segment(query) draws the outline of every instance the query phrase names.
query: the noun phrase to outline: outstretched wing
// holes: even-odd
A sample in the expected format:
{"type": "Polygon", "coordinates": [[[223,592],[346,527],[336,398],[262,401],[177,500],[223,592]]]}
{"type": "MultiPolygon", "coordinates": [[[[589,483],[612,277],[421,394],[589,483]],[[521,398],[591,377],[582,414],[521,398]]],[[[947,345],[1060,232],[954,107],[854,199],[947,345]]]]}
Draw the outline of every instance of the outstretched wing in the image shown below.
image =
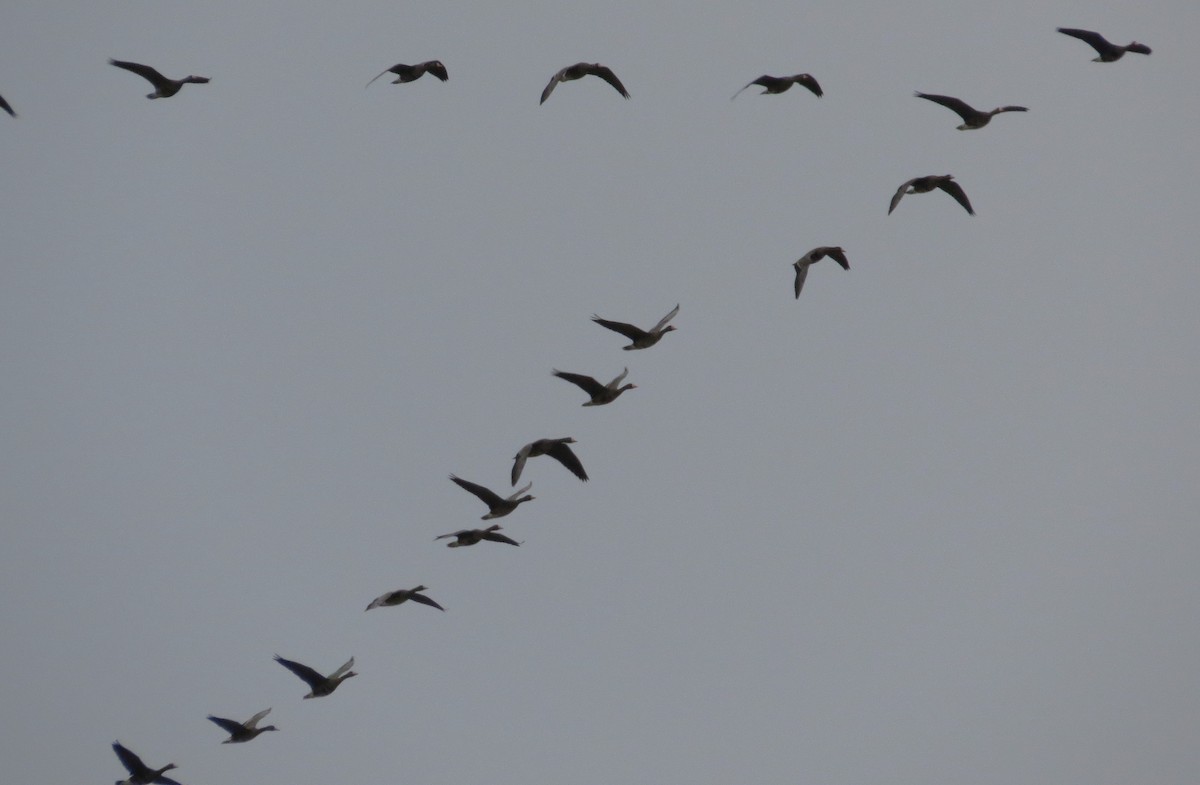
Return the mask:
{"type": "Polygon", "coordinates": [[[514,456],[514,463],[511,474],[512,486],[515,487],[521,475],[530,451],[532,447],[532,442],[521,448],[518,453],[514,456]]]}
{"type": "Polygon", "coordinates": [[[14,118],[17,116],[15,112],[4,98],[0,95],[0,109],[2,109],[9,114],[14,118]]]}
{"type": "Polygon", "coordinates": [[[607,67],[598,64],[588,69],[590,73],[601,78],[619,92],[624,98],[629,99],[630,95],[613,71],[607,67]]]}
{"type": "Polygon", "coordinates": [[[679,313],[680,305],[678,304],[666,315],[652,328],[650,332],[656,333],[662,330],[665,325],[679,313]]]}
{"type": "Polygon", "coordinates": [[[150,82],[157,88],[170,82],[162,74],[152,67],[141,64],[125,61],[118,61],[110,58],[109,63],[114,66],[124,69],[141,76],[150,82]]]}
{"type": "Polygon", "coordinates": [[[261,720],[271,712],[271,708],[269,706],[268,708],[257,713],[247,720],[244,724],[244,726],[250,728],[255,727],[260,720],[261,720]]]}
{"type": "Polygon", "coordinates": [[[135,775],[148,770],[145,765],[137,755],[125,747],[118,741],[113,743],[112,747],[115,753],[124,767],[128,770],[131,775],[135,775]]]}
{"type": "Polygon", "coordinates": [[[944,180],[939,182],[936,186],[952,196],[970,215],[975,215],[967,196],[962,187],[955,180],[944,180]]]}
{"type": "Polygon", "coordinates": [[[564,68],[557,72],[550,80],[542,92],[539,104],[544,104],[557,85],[562,81],[567,68],[564,68]]]}
{"type": "Polygon", "coordinates": [[[278,655],[273,658],[280,664],[314,688],[325,681],[325,677],[313,669],[303,664],[285,659],[278,655]]]}
{"type": "Polygon", "coordinates": [[[504,543],[516,546],[520,546],[518,542],[494,530],[490,529],[482,532],[482,538],[491,541],[504,543]]]}
{"type": "Polygon", "coordinates": [[[432,74],[440,80],[444,82],[449,78],[447,69],[441,61],[436,60],[427,62],[422,64],[428,72],[432,74]]]}
{"type": "Polygon", "coordinates": [[[353,666],[355,661],[354,657],[352,657],[328,677],[331,679],[335,679],[350,670],[353,666]]]}
{"type": "Polygon", "coordinates": [[[207,719],[216,724],[231,735],[238,732],[242,731],[245,726],[243,724],[233,720],[209,715],[207,719]]]}
{"type": "Polygon", "coordinates": [[[606,387],[610,388],[614,388],[618,386],[628,374],[629,370],[628,367],[625,367],[622,373],[609,382],[606,387]]]}
{"type": "Polygon", "coordinates": [[[369,85],[384,75],[393,72],[393,69],[398,66],[393,66],[393,67],[386,69],[379,74],[367,83],[364,87],[369,87],[369,85]]]}
{"type": "Polygon", "coordinates": [[[808,89],[818,97],[823,96],[823,92],[816,79],[809,74],[800,74],[793,77],[794,81],[808,89]]]}
{"type": "Polygon", "coordinates": [[[591,319],[602,326],[619,333],[634,341],[647,337],[647,332],[633,325],[604,319],[595,315],[591,319]]]}
{"type": "Polygon", "coordinates": [[[502,502],[504,500],[491,490],[487,488],[472,482],[464,480],[454,475],[450,475],[450,479],[460,487],[476,496],[490,507],[502,502]]]}
{"type": "Polygon", "coordinates": [[[844,251],[841,247],[823,247],[819,249],[822,255],[831,258],[839,264],[844,270],[849,270],[850,266],[844,251]]]}
{"type": "Polygon", "coordinates": [[[601,385],[597,380],[592,377],[584,375],[553,370],[552,375],[572,383],[578,386],[590,395],[594,396],[605,388],[601,385]]]}
{"type": "Polygon", "coordinates": [[[1057,28],[1058,32],[1084,41],[1090,45],[1096,50],[1098,54],[1104,55],[1107,51],[1113,49],[1114,45],[1097,32],[1080,29],[1066,28],[1057,28]]]}
{"type": "Polygon", "coordinates": [[[545,453],[558,461],[582,481],[588,481],[588,476],[579,459],[567,444],[563,442],[558,442],[545,453]]]}
{"type": "Polygon", "coordinates": [[[913,179],[905,182],[898,188],[891,200],[888,212],[889,216],[893,212],[896,207],[909,188],[917,180],[913,179]]]}
{"type": "Polygon", "coordinates": [[[794,263],[796,273],[795,276],[794,289],[795,297],[798,299],[804,285],[810,265],[801,260],[794,263]]]}
{"type": "Polygon", "coordinates": [[[446,611],[442,606],[432,599],[419,593],[414,592],[408,596],[413,601],[433,607],[443,611],[446,611]]]}
{"type": "Polygon", "coordinates": [[[915,92],[915,96],[941,105],[957,113],[964,121],[968,121],[971,117],[979,112],[961,100],[953,97],[915,92]]]}

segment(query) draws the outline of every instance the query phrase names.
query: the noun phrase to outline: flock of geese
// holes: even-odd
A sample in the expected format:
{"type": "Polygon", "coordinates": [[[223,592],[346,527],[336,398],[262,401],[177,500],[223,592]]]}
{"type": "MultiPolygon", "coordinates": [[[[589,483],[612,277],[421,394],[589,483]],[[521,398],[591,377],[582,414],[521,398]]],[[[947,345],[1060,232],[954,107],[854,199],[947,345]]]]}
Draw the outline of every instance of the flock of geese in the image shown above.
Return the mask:
{"type": "MultiPolygon", "coordinates": [[[[590,478],[571,446],[577,442],[571,437],[537,439],[521,447],[513,458],[510,481],[515,488],[529,459],[548,455],[583,482],[590,478]]],[[[355,676],[353,657],[327,676],[304,664],[275,655],[275,661],[306,683],[309,689],[305,699],[329,696],[345,681],[355,676]]],[[[505,497],[488,488],[451,474],[449,480],[484,503],[488,509],[482,520],[492,520],[510,515],[522,504],[533,500],[530,483],[505,497]]],[[[670,323],[679,312],[679,304],[648,329],[595,316],[591,320],[631,341],[623,350],[643,350],[657,345],[667,333],[677,329],[670,323]]],[[[953,198],[970,216],[975,214],[965,191],[950,174],[919,176],[900,185],[891,200],[887,214],[891,214],[905,195],[941,190],[953,198]]],[[[582,406],[608,405],[636,384],[622,384],[629,371],[627,367],[607,384],[585,374],[553,370],[553,375],[576,386],[589,396],[582,406]]],[[[111,746],[129,776],[115,785],[180,785],[164,773],[177,767],[172,763],[154,769],[118,741],[111,746]]],[[[946,107],[962,118],[959,130],[982,129],[999,113],[1029,111],[1024,106],[1002,106],[984,112],[958,98],[918,92],[914,96],[946,107]]],[[[145,97],[152,99],[169,98],[179,93],[186,84],[207,84],[210,78],[192,75],[173,80],[148,65],[112,59],[109,64],[145,78],[155,89],[145,97]]],[[[555,72],[541,93],[540,102],[544,104],[559,84],[594,76],[609,84],[626,99],[631,96],[613,70],[600,64],[580,62],[555,72]]],[[[1085,41],[1098,52],[1095,62],[1116,62],[1128,52],[1150,55],[1150,48],[1136,41],[1126,45],[1115,45],[1096,32],[1071,28],[1057,28],[1060,33],[1085,41]]],[[[258,724],[272,711],[269,707],[242,721],[209,715],[208,719],[229,735],[222,743],[245,743],[277,727],[258,724]]],[[[753,85],[763,87],[762,94],[780,94],[799,84],[820,98],[824,91],[812,74],[781,76],[762,75],[733,94],[731,100],[753,85]]],[[[833,245],[814,248],[792,264],[795,270],[794,293],[798,299],[811,266],[828,257],[846,270],[851,269],[844,249],[833,245]]],[[[464,529],[437,536],[434,541],[449,539],[448,548],[466,547],[486,541],[518,546],[519,542],[501,533],[501,525],[493,524],[485,528],[464,529]]],[[[450,77],[443,62],[435,60],[411,65],[399,63],[380,72],[367,86],[389,73],[396,77],[392,84],[410,83],[429,73],[445,83],[450,77]]],[[[427,586],[389,591],[372,600],[365,610],[400,605],[409,601],[445,611],[441,604],[426,595],[427,586]]],[[[0,95],[0,108],[15,118],[13,107],[0,95]]]]}

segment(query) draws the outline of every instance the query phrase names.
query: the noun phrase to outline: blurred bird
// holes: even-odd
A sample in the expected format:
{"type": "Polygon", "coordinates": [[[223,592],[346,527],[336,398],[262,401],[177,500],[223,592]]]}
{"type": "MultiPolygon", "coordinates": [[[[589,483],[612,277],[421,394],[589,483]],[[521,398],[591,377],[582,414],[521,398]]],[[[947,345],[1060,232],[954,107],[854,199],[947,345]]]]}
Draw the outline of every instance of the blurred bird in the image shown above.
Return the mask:
{"type": "Polygon", "coordinates": [[[932,175],[915,178],[906,182],[899,187],[891,201],[888,214],[892,213],[904,195],[929,192],[935,189],[941,189],[953,197],[970,215],[975,215],[965,192],[954,180],[952,175],[946,175],[932,175]]]}
{"type": "Polygon", "coordinates": [[[178,782],[163,775],[168,770],[178,768],[175,764],[170,763],[159,769],[152,769],[146,766],[138,756],[117,741],[113,743],[112,748],[124,767],[128,770],[130,775],[126,780],[116,781],[115,785],[180,785],[178,782]]]}
{"type": "Polygon", "coordinates": [[[819,97],[823,97],[823,92],[816,79],[809,74],[805,73],[782,77],[778,77],[767,75],[760,76],[743,87],[732,96],[731,101],[743,91],[751,86],[758,85],[765,88],[761,94],[779,94],[787,91],[795,83],[803,86],[819,97]]]}
{"type": "Polygon", "coordinates": [[[646,331],[630,324],[606,320],[594,314],[592,320],[604,327],[624,335],[633,342],[629,345],[622,348],[626,350],[632,350],[649,348],[659,342],[665,333],[677,329],[673,326],[667,326],[668,322],[678,314],[681,306],[677,305],[653,327],[646,331]]]}
{"type": "Polygon", "coordinates": [[[370,603],[365,610],[369,610],[378,607],[388,607],[398,605],[410,600],[436,608],[443,611],[445,610],[442,606],[432,599],[420,593],[427,590],[426,586],[420,585],[411,589],[402,589],[389,592],[379,596],[370,603]]]}
{"type": "Polygon", "coordinates": [[[532,482],[509,497],[503,498],[486,487],[464,480],[452,474],[449,478],[460,487],[476,496],[489,507],[489,512],[480,519],[485,520],[503,517],[514,511],[521,503],[536,499],[530,495],[520,496],[532,488],[532,482]]]}
{"type": "Polygon", "coordinates": [[[541,94],[540,104],[544,103],[560,82],[576,80],[588,75],[594,75],[604,80],[620,93],[624,98],[629,99],[630,95],[611,69],[597,63],[585,63],[581,62],[561,69],[553,76],[541,94]]]}
{"type": "Polygon", "coordinates": [[[485,529],[477,529],[461,530],[435,537],[435,541],[446,538],[456,538],[454,542],[448,543],[448,547],[453,548],[470,546],[485,540],[504,543],[516,546],[521,544],[499,533],[501,525],[493,525],[485,529]]]}
{"type": "Polygon", "coordinates": [[[2,109],[9,114],[14,118],[17,116],[15,112],[4,98],[0,95],[0,109],[2,109]]]}
{"type": "Polygon", "coordinates": [[[1133,52],[1150,56],[1152,50],[1147,46],[1134,41],[1125,46],[1115,45],[1104,38],[1101,34],[1083,29],[1063,28],[1057,28],[1058,32],[1084,41],[1090,45],[1098,52],[1099,56],[1093,59],[1093,62],[1113,62],[1122,58],[1126,52],[1133,52]]]}
{"type": "Polygon", "coordinates": [[[213,722],[230,734],[230,738],[221,743],[224,744],[248,742],[263,732],[279,730],[273,725],[257,727],[258,722],[271,712],[271,707],[257,713],[244,722],[238,722],[234,720],[209,715],[207,719],[213,722]]]}
{"type": "Polygon", "coordinates": [[[591,396],[591,400],[581,405],[586,406],[594,406],[607,404],[612,402],[626,390],[637,388],[632,383],[617,387],[629,372],[627,367],[622,373],[605,385],[600,384],[595,378],[584,375],[553,370],[552,375],[570,382],[578,386],[591,396]]]}
{"type": "Polygon", "coordinates": [[[352,657],[338,669],[328,676],[324,676],[306,665],[285,659],[276,654],[274,659],[308,684],[311,689],[310,693],[304,696],[305,699],[326,696],[332,693],[344,680],[357,675],[354,671],[350,670],[354,664],[354,657],[352,657]]]}
{"type": "Polygon", "coordinates": [[[810,266],[827,257],[834,259],[844,269],[848,271],[850,267],[844,251],[841,247],[816,247],[792,264],[795,268],[795,275],[794,292],[797,299],[800,295],[810,266]]]}
{"type": "Polygon", "coordinates": [[[568,445],[577,442],[571,437],[539,439],[522,447],[514,457],[514,462],[511,477],[513,487],[518,483],[527,458],[547,455],[557,460],[581,480],[588,481],[588,476],[580,461],[568,445]]]}
{"type": "Polygon", "coordinates": [[[368,86],[386,73],[396,74],[397,78],[391,84],[409,83],[418,79],[426,73],[431,73],[440,80],[444,82],[448,80],[448,73],[442,62],[438,60],[434,60],[413,65],[397,64],[383,71],[367,83],[368,86]]]}
{"type": "Polygon", "coordinates": [[[145,96],[150,99],[165,98],[173,96],[181,90],[184,85],[190,83],[201,84],[210,82],[210,78],[190,75],[181,79],[169,79],[152,67],[136,63],[110,59],[109,64],[124,69],[141,76],[150,82],[155,87],[156,91],[145,96]]]}
{"type": "Polygon", "coordinates": [[[1019,106],[1010,106],[998,107],[986,112],[975,109],[959,99],[953,97],[915,92],[914,96],[934,102],[952,110],[963,119],[964,123],[956,127],[960,130],[978,129],[987,125],[994,115],[1005,112],[1025,112],[1029,110],[1025,107],[1019,106]]]}

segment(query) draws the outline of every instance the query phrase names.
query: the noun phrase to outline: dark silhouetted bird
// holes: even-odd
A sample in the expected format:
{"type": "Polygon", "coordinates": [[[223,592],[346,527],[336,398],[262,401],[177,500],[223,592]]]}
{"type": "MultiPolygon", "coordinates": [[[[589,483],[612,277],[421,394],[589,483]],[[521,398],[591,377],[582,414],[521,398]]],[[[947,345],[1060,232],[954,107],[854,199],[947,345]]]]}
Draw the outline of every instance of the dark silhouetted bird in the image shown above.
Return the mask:
{"type": "Polygon", "coordinates": [[[1084,41],[1090,45],[1098,52],[1099,56],[1093,59],[1094,62],[1113,62],[1122,58],[1126,52],[1133,52],[1146,55],[1151,55],[1151,49],[1147,46],[1134,41],[1127,45],[1122,46],[1111,43],[1098,33],[1082,29],[1064,28],[1057,28],[1058,32],[1084,41]]]}
{"type": "Polygon", "coordinates": [[[941,189],[953,197],[969,214],[974,215],[974,211],[964,190],[954,180],[952,175],[931,175],[911,179],[900,186],[892,198],[888,212],[889,216],[894,210],[903,196],[907,194],[926,193],[936,189],[941,189]]]}
{"type": "Polygon", "coordinates": [[[963,101],[953,97],[915,92],[914,96],[934,102],[952,110],[963,119],[964,123],[956,127],[960,130],[978,129],[987,125],[994,115],[1005,112],[1025,112],[1029,110],[1025,107],[1019,106],[1010,106],[998,107],[986,112],[974,109],[963,101]]]}
{"type": "Polygon", "coordinates": [[[410,600],[436,608],[443,611],[445,610],[442,606],[432,599],[420,593],[428,589],[422,584],[411,589],[402,589],[389,592],[379,596],[370,603],[365,610],[369,610],[378,607],[388,607],[398,605],[410,600]]]}
{"type": "Polygon", "coordinates": [[[481,517],[482,521],[506,516],[512,512],[522,503],[536,499],[530,495],[523,495],[531,488],[532,482],[509,497],[503,498],[486,487],[464,480],[452,474],[449,478],[460,487],[476,496],[489,507],[489,512],[481,517]]]}
{"type": "Polygon", "coordinates": [[[150,99],[165,98],[173,96],[181,90],[184,85],[189,83],[202,84],[210,82],[210,78],[190,75],[181,79],[169,79],[152,67],[136,63],[110,59],[109,64],[124,69],[141,76],[150,82],[155,87],[156,91],[145,96],[150,99]]]}
{"type": "Polygon", "coordinates": [[[163,775],[167,771],[178,767],[172,763],[158,769],[152,769],[144,764],[138,756],[117,741],[113,743],[112,748],[122,764],[128,771],[130,776],[126,780],[116,781],[115,785],[180,785],[178,782],[163,775]]]}
{"type": "Polygon", "coordinates": [[[611,403],[626,390],[635,389],[636,385],[631,383],[620,387],[618,386],[628,373],[628,367],[623,372],[607,384],[600,384],[595,378],[580,374],[553,370],[552,375],[570,382],[578,386],[590,395],[591,399],[582,406],[596,406],[611,403]]]}
{"type": "Polygon", "coordinates": [[[841,247],[818,247],[811,250],[793,264],[795,271],[795,277],[794,290],[796,299],[800,296],[810,266],[827,257],[834,259],[842,268],[848,271],[850,267],[844,251],[841,247]]]}
{"type": "Polygon", "coordinates": [[[551,79],[541,94],[540,104],[545,102],[560,82],[576,80],[588,75],[594,75],[604,80],[620,93],[624,98],[629,99],[630,95],[623,85],[611,69],[597,63],[585,63],[581,62],[564,68],[557,72],[551,79]]]}
{"type": "Polygon", "coordinates": [[[397,77],[391,84],[409,83],[418,79],[426,73],[431,73],[440,80],[444,82],[448,80],[448,73],[443,63],[437,59],[413,65],[397,64],[383,71],[367,83],[368,86],[386,73],[392,73],[397,77]]]}
{"type": "Polygon", "coordinates": [[[15,112],[4,98],[0,95],[0,109],[2,109],[9,114],[14,118],[17,116],[15,112]]]}
{"type": "Polygon", "coordinates": [[[747,84],[732,96],[731,101],[743,91],[754,85],[765,87],[761,94],[779,94],[787,91],[794,84],[800,84],[819,97],[823,96],[823,92],[816,79],[808,73],[782,77],[766,75],[761,76],[747,84]]]}
{"type": "Polygon", "coordinates": [[[514,462],[511,477],[513,487],[518,482],[526,462],[527,458],[547,455],[557,460],[581,480],[588,481],[588,476],[580,461],[568,445],[577,442],[571,436],[561,438],[546,438],[537,440],[522,447],[514,457],[514,462]]]}
{"type": "Polygon", "coordinates": [[[332,693],[344,680],[357,675],[354,671],[350,670],[354,664],[354,657],[352,657],[338,669],[328,676],[324,676],[308,666],[275,655],[274,659],[308,684],[311,689],[310,693],[304,696],[305,699],[326,696],[332,693]]]}
{"type": "Polygon", "coordinates": [[[504,543],[516,546],[521,544],[499,533],[501,526],[497,524],[484,529],[475,529],[461,530],[435,537],[435,541],[446,538],[455,538],[454,542],[448,543],[448,547],[453,548],[470,546],[485,540],[504,543]]]}
{"type": "Polygon", "coordinates": [[[677,329],[673,326],[667,326],[668,322],[678,314],[681,306],[677,305],[653,327],[647,331],[630,324],[606,320],[594,315],[591,320],[607,328],[621,334],[633,341],[630,345],[622,347],[626,350],[632,350],[648,348],[659,342],[665,333],[677,329]]]}
{"type": "Polygon", "coordinates": [[[230,734],[230,738],[221,743],[225,744],[246,742],[255,738],[260,734],[267,731],[278,731],[276,727],[272,725],[257,727],[258,722],[271,712],[271,707],[257,713],[244,722],[238,722],[234,720],[209,715],[207,719],[213,722],[230,734]]]}

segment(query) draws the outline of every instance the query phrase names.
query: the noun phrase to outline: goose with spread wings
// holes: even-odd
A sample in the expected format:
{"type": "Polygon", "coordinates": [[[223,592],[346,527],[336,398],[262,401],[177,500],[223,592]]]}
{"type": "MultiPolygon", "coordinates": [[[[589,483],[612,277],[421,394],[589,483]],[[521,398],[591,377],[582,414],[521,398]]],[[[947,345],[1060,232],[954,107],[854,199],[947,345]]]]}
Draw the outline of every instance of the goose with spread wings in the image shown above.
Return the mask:
{"type": "Polygon", "coordinates": [[[485,540],[519,546],[518,542],[499,533],[501,525],[495,524],[485,529],[465,529],[435,537],[435,541],[447,538],[456,538],[453,542],[448,543],[447,547],[453,548],[470,546],[485,540]]]}
{"type": "Polygon", "coordinates": [[[1081,29],[1067,28],[1057,28],[1058,32],[1081,40],[1087,43],[1095,49],[1099,56],[1093,59],[1093,62],[1114,62],[1122,58],[1127,51],[1146,55],[1150,55],[1152,50],[1147,46],[1134,41],[1127,45],[1122,46],[1111,43],[1100,34],[1096,32],[1081,29]]]}
{"type": "Polygon", "coordinates": [[[540,99],[540,104],[545,102],[560,82],[577,80],[589,75],[597,76],[605,81],[621,94],[624,98],[629,99],[630,95],[613,71],[609,68],[597,63],[588,63],[580,62],[562,69],[555,74],[544,89],[540,99]]]}
{"type": "Polygon", "coordinates": [[[593,321],[608,329],[619,333],[630,339],[632,343],[624,347],[625,350],[634,350],[648,348],[658,343],[667,332],[675,330],[676,327],[667,323],[679,313],[680,305],[677,305],[653,327],[648,330],[643,330],[633,325],[604,319],[596,315],[592,316],[593,321]]]}
{"type": "Polygon", "coordinates": [[[309,685],[311,689],[310,693],[304,696],[305,700],[329,695],[345,680],[358,674],[350,669],[354,666],[354,656],[330,675],[326,676],[303,664],[285,659],[275,654],[275,660],[309,685]]]}
{"type": "Polygon", "coordinates": [[[434,60],[411,65],[407,64],[397,64],[383,71],[367,83],[367,87],[385,74],[391,73],[398,77],[390,84],[399,84],[413,82],[428,72],[443,82],[448,80],[448,72],[442,61],[434,60]]]}
{"type": "Polygon", "coordinates": [[[167,98],[173,96],[179,92],[186,83],[203,84],[210,82],[208,77],[190,75],[180,79],[173,79],[166,77],[155,69],[149,66],[133,62],[110,59],[109,64],[136,74],[143,77],[154,86],[155,91],[145,96],[149,99],[167,98]]]}
{"type": "Polygon", "coordinates": [[[625,391],[631,389],[636,389],[636,385],[631,383],[618,387],[628,373],[627,366],[621,374],[616,377],[607,384],[601,384],[595,378],[581,374],[560,371],[556,369],[552,371],[552,375],[575,384],[589,394],[590,400],[581,406],[596,406],[611,403],[625,391]]]}
{"type": "Polygon", "coordinates": [[[841,247],[818,247],[811,250],[793,264],[795,271],[795,280],[794,287],[795,297],[798,299],[802,290],[810,266],[827,257],[831,258],[835,261],[844,269],[848,271],[850,266],[844,251],[841,247]]]}
{"type": "Polygon", "coordinates": [[[443,607],[433,599],[421,593],[427,590],[426,586],[420,585],[410,589],[402,589],[391,591],[379,596],[370,603],[365,610],[370,610],[377,607],[389,607],[401,604],[410,600],[419,603],[444,611],[443,607]]]}
{"type": "Polygon", "coordinates": [[[535,497],[526,493],[532,486],[532,482],[506,498],[501,497],[486,487],[477,484],[460,478],[452,474],[449,478],[460,487],[476,496],[489,507],[489,512],[481,517],[482,521],[506,516],[512,512],[521,504],[535,499],[535,497]]]}
{"type": "Polygon", "coordinates": [[[257,726],[258,722],[271,712],[271,707],[257,713],[244,722],[240,722],[230,719],[210,715],[206,718],[230,734],[230,738],[222,742],[224,744],[248,742],[264,732],[278,730],[273,724],[262,727],[257,726]]]}
{"type": "Polygon", "coordinates": [[[134,753],[117,741],[112,744],[112,748],[122,764],[128,771],[130,776],[126,779],[121,781],[116,781],[115,785],[181,785],[176,781],[163,775],[165,771],[178,768],[175,764],[169,763],[160,769],[153,769],[144,764],[142,760],[134,753]]]}
{"type": "Polygon", "coordinates": [[[823,91],[816,79],[809,74],[805,73],[782,77],[763,75],[750,82],[734,94],[731,98],[732,100],[745,90],[754,85],[762,86],[764,89],[761,94],[779,94],[787,91],[794,84],[798,84],[808,89],[819,98],[823,96],[823,91]]]}
{"type": "Polygon", "coordinates": [[[962,130],[978,129],[985,127],[996,114],[1007,112],[1027,112],[1028,108],[1021,106],[1004,106],[995,108],[989,111],[977,110],[958,98],[919,92],[914,92],[915,96],[941,105],[957,113],[965,121],[956,128],[962,130]]]}
{"type": "Polygon", "coordinates": [[[902,184],[897,190],[890,203],[888,214],[892,213],[904,195],[908,194],[927,193],[936,189],[941,189],[955,199],[970,215],[975,215],[965,191],[954,179],[952,174],[946,175],[930,175],[912,179],[902,184]]]}
{"type": "Polygon", "coordinates": [[[569,446],[577,441],[571,437],[538,439],[522,447],[514,457],[514,462],[511,475],[512,485],[516,485],[521,475],[527,459],[532,457],[543,456],[550,456],[559,462],[581,480],[586,482],[589,478],[579,459],[569,446]]]}

